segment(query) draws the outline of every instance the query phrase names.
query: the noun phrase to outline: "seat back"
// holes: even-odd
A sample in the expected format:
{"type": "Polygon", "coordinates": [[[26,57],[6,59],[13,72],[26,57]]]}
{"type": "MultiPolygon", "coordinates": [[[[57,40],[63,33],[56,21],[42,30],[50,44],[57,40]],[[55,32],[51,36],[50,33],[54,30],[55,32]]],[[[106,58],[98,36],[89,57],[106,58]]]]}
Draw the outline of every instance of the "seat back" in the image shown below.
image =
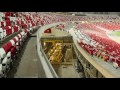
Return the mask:
{"type": "Polygon", "coordinates": [[[3,47],[3,48],[7,54],[8,50],[9,51],[8,45],[6,44],[4,44],[3,47]]]}
{"type": "Polygon", "coordinates": [[[14,46],[11,50],[11,56],[13,57],[16,53],[16,46],[14,46]]]}
{"type": "Polygon", "coordinates": [[[17,42],[19,40],[17,36],[14,37],[14,38],[17,42]]]}
{"type": "Polygon", "coordinates": [[[12,38],[12,40],[10,40],[10,42],[12,46],[15,46],[15,42],[12,38]]]}

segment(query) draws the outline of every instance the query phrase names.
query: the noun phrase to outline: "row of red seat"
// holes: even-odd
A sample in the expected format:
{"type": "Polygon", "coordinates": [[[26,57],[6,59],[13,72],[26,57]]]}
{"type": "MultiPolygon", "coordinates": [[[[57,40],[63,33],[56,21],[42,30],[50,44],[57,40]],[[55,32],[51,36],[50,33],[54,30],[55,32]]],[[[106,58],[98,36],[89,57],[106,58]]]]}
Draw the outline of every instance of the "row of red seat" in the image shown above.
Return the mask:
{"type": "Polygon", "coordinates": [[[99,22],[95,23],[95,25],[99,26],[108,30],[119,30],[120,28],[120,22],[99,22]]]}
{"type": "Polygon", "coordinates": [[[12,18],[17,19],[17,17],[15,17],[16,13],[12,12],[4,12],[6,13],[1,13],[3,14],[2,21],[0,21],[0,29],[1,27],[0,32],[0,39],[3,40],[6,36],[10,36],[9,35],[14,33],[20,30],[20,29],[19,25],[15,24],[15,21],[12,20],[12,18]],[[4,35],[3,33],[4,31],[4,35]]]}
{"type": "MultiPolygon", "coordinates": [[[[21,30],[21,32],[16,36],[6,43],[0,48],[0,77],[5,77],[8,70],[11,69],[11,65],[12,66],[14,61],[15,61],[18,54],[21,50],[21,49],[23,46],[27,38],[30,34],[33,31],[41,24],[37,22],[39,21],[37,20],[38,21],[34,21],[34,19],[38,18],[33,15],[35,14],[30,14],[30,13],[28,14],[18,13],[18,16],[15,18],[19,21],[15,22],[17,21],[12,21],[16,23],[13,27],[13,25],[2,27],[2,30],[0,31],[6,31],[6,34],[9,35],[14,33],[15,32],[19,31],[19,27],[21,30]]],[[[9,13],[5,16],[10,17],[10,14],[9,13]]]]}
{"type": "Polygon", "coordinates": [[[0,69],[0,75],[1,77],[5,77],[5,76],[9,69],[11,69],[11,65],[12,66],[14,61],[16,60],[17,56],[24,44],[24,43],[29,35],[29,30],[25,30],[21,32],[19,33],[21,34],[19,34],[3,45],[0,49],[1,56],[0,59],[1,57],[0,61],[1,63],[0,64],[3,64],[1,65],[0,66],[1,66],[0,69]]]}
{"type": "MultiPolygon", "coordinates": [[[[110,61],[115,62],[119,65],[117,66],[120,66],[120,52],[119,47],[120,49],[120,44],[112,40],[106,35],[105,31],[98,28],[97,28],[94,26],[90,24],[91,25],[85,24],[80,24],[79,27],[80,32],[84,34],[89,35],[89,42],[86,44],[85,42],[84,44],[82,40],[78,42],[81,46],[82,47],[86,50],[89,54],[99,56],[97,57],[101,57],[106,61],[110,61]],[[89,43],[93,43],[92,45],[89,43]],[[92,42],[94,41],[95,43],[92,42]],[[95,29],[93,28],[95,27],[95,29]]],[[[84,36],[83,40],[85,38],[84,36]]],[[[78,30],[78,27],[77,28],[78,30]]]]}
{"type": "Polygon", "coordinates": [[[39,21],[38,17],[33,14],[29,13],[28,14],[24,13],[20,12],[22,13],[14,12],[4,12],[6,13],[1,13],[3,14],[2,21],[0,21],[0,40],[6,39],[4,38],[6,37],[16,32],[17,32],[22,29],[35,28],[36,28],[36,26],[40,25],[40,21],[39,21]]]}

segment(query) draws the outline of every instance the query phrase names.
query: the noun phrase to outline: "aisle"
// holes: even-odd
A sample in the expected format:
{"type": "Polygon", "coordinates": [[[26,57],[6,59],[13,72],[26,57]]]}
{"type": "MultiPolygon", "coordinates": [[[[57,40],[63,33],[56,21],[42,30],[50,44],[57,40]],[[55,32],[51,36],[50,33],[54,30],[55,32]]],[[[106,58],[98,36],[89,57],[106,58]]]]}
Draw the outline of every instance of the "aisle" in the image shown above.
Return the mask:
{"type": "Polygon", "coordinates": [[[10,75],[9,73],[8,77],[19,78],[43,78],[45,77],[45,73],[44,72],[41,64],[38,58],[37,53],[36,47],[37,41],[36,37],[31,37],[26,44],[25,46],[24,44],[24,48],[21,53],[23,54],[19,55],[19,58],[16,64],[16,66],[15,64],[12,71],[11,69],[10,75]]]}

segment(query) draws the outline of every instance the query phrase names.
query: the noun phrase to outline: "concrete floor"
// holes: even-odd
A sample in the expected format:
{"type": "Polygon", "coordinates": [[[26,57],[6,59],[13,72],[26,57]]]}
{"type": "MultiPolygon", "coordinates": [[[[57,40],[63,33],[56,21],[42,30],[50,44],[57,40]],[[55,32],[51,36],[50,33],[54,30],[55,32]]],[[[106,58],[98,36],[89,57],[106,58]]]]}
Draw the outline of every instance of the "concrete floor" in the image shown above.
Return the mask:
{"type": "Polygon", "coordinates": [[[30,38],[25,44],[23,49],[22,50],[20,55],[19,56],[19,57],[15,62],[13,66],[14,66],[12,70],[10,70],[10,72],[8,74],[8,78],[45,78],[45,74],[39,59],[38,59],[36,47],[37,41],[36,37],[30,37],[30,38]]]}
{"type": "Polygon", "coordinates": [[[59,65],[55,64],[57,65],[54,64],[53,66],[56,72],[60,78],[83,78],[84,76],[82,72],[80,72],[78,73],[76,69],[75,71],[75,67],[72,65],[59,65]]]}
{"type": "Polygon", "coordinates": [[[61,74],[61,78],[81,78],[82,76],[77,72],[73,66],[74,65],[69,65],[65,66],[67,65],[62,65],[61,68],[61,72],[62,70],[61,74]]]}

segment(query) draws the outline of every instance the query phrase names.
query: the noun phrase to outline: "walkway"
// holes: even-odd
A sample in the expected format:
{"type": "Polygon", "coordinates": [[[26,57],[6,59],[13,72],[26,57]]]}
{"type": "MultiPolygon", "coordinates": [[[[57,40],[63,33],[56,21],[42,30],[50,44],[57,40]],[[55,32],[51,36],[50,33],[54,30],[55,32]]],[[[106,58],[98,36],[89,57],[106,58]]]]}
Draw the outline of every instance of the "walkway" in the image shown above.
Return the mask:
{"type": "Polygon", "coordinates": [[[25,43],[23,50],[22,50],[20,55],[19,56],[18,60],[16,60],[16,61],[13,66],[14,66],[12,70],[8,73],[8,77],[11,78],[45,78],[45,74],[41,64],[38,58],[37,53],[36,45],[37,43],[37,38],[35,36],[36,32],[33,37],[29,37],[31,38],[25,43]]]}

